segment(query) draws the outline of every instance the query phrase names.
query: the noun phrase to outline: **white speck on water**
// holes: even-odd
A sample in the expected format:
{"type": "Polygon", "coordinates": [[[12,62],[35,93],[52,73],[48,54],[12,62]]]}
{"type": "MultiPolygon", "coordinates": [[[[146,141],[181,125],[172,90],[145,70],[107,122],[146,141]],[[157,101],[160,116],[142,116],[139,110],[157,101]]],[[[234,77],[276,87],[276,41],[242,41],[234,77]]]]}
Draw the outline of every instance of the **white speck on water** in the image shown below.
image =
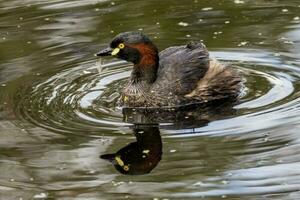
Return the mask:
{"type": "Polygon", "coordinates": [[[50,20],[50,18],[46,18],[43,20],[48,21],[50,20]]]}
{"type": "Polygon", "coordinates": [[[211,7],[206,7],[201,9],[203,10],[201,11],[209,11],[214,9],[211,7]]]}
{"type": "Polygon", "coordinates": [[[223,198],[224,198],[228,197],[225,195],[220,196],[223,198]]]}
{"type": "Polygon", "coordinates": [[[242,41],[244,42],[240,42],[238,45],[239,47],[247,45],[249,43],[246,41],[242,41]]]}
{"type": "Polygon", "coordinates": [[[45,193],[39,193],[41,194],[37,194],[32,197],[35,199],[43,199],[47,198],[48,195],[45,193]]]}
{"type": "Polygon", "coordinates": [[[261,34],[263,33],[258,33],[259,36],[263,35],[261,34]]]}
{"type": "Polygon", "coordinates": [[[264,43],[266,42],[263,41],[259,42],[259,44],[266,44],[264,43]]]}
{"type": "Polygon", "coordinates": [[[115,4],[115,2],[111,2],[111,5],[114,6],[115,4]]]}
{"type": "Polygon", "coordinates": [[[1,38],[4,40],[6,40],[6,37],[1,38]]]}
{"type": "Polygon", "coordinates": [[[203,186],[205,184],[201,181],[199,181],[193,184],[195,186],[203,186]]]}
{"type": "Polygon", "coordinates": [[[33,179],[31,176],[30,181],[34,181],[34,177],[33,179]]]}
{"type": "Polygon", "coordinates": [[[279,57],[280,55],[280,53],[274,53],[274,56],[279,57]]]}
{"type": "Polygon", "coordinates": [[[111,30],[110,33],[114,33],[114,30],[111,30]]]}
{"type": "Polygon", "coordinates": [[[288,12],[290,10],[286,9],[282,9],[281,11],[284,13],[288,12]]]}
{"type": "Polygon", "coordinates": [[[224,180],[223,179],[222,184],[227,185],[228,183],[228,181],[224,180]]]}
{"type": "Polygon", "coordinates": [[[114,186],[118,186],[123,184],[126,183],[122,181],[118,182],[112,181],[112,183],[114,186]]]}
{"type": "Polygon", "coordinates": [[[143,31],[143,28],[140,28],[137,30],[142,31],[143,31]]]}
{"type": "Polygon", "coordinates": [[[11,177],[10,182],[14,182],[16,180],[12,178],[11,177]]]}
{"type": "Polygon", "coordinates": [[[226,21],[223,23],[227,24],[230,24],[230,21],[226,21]]]}
{"type": "Polygon", "coordinates": [[[143,131],[138,131],[139,134],[143,134],[145,132],[143,131]]]}
{"type": "Polygon", "coordinates": [[[17,25],[17,28],[21,28],[21,25],[17,25]]]}
{"type": "Polygon", "coordinates": [[[95,8],[95,12],[96,10],[97,12],[101,10],[99,8],[95,8]]]}
{"type": "Polygon", "coordinates": [[[31,41],[27,41],[27,44],[31,44],[32,42],[31,41]]]}
{"type": "Polygon", "coordinates": [[[143,153],[147,154],[151,151],[147,149],[142,151],[144,152],[143,153]]]}
{"type": "Polygon", "coordinates": [[[292,19],[296,20],[300,20],[300,17],[298,16],[297,16],[292,19]]]}
{"type": "Polygon", "coordinates": [[[185,27],[189,25],[187,22],[182,22],[182,21],[177,24],[180,26],[181,26],[185,27]]]}
{"type": "Polygon", "coordinates": [[[242,0],[234,0],[234,3],[237,4],[243,4],[246,3],[242,0]]]}
{"type": "Polygon", "coordinates": [[[4,83],[0,85],[3,87],[5,87],[7,85],[4,83]]]}
{"type": "Polygon", "coordinates": [[[188,34],[185,36],[188,37],[188,38],[192,36],[188,34]]]}
{"type": "Polygon", "coordinates": [[[204,20],[202,19],[198,19],[198,22],[202,22],[204,20]]]}
{"type": "Polygon", "coordinates": [[[294,44],[294,42],[292,41],[284,41],[285,44],[294,44]]]}
{"type": "Polygon", "coordinates": [[[24,18],[23,17],[19,17],[19,20],[23,20],[24,18]]]}
{"type": "Polygon", "coordinates": [[[161,22],[156,22],[156,25],[159,25],[160,23],[161,22]]]}
{"type": "Polygon", "coordinates": [[[83,74],[90,74],[92,72],[85,70],[84,69],[83,74]]]}
{"type": "Polygon", "coordinates": [[[178,150],[173,149],[169,151],[171,152],[169,153],[174,153],[178,150]]]}

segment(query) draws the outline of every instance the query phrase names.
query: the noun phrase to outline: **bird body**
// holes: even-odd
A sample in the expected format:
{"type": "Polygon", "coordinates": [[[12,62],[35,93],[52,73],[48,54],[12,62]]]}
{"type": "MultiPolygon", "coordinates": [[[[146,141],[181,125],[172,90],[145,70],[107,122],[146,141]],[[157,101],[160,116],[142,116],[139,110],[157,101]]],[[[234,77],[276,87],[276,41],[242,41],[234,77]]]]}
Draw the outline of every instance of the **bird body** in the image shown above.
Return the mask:
{"type": "Polygon", "coordinates": [[[126,32],[118,35],[112,42],[109,48],[102,51],[97,54],[99,56],[114,55],[120,58],[134,63],[133,69],[129,80],[122,93],[119,101],[122,107],[174,107],[195,104],[204,104],[222,100],[227,101],[235,101],[239,95],[242,85],[242,81],[240,76],[236,69],[226,66],[215,60],[210,60],[208,50],[202,42],[191,42],[186,45],[170,47],[159,53],[155,45],[146,36],[139,32],[126,32]]]}

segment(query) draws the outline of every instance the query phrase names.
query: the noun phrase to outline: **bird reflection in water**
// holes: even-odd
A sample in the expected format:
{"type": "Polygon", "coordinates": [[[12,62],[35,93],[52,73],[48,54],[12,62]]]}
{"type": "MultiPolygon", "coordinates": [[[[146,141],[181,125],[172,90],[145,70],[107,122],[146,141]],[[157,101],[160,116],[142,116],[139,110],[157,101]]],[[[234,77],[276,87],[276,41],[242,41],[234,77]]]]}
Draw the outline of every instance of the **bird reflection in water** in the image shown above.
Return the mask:
{"type": "Polygon", "coordinates": [[[184,110],[178,109],[172,109],[162,110],[164,109],[154,110],[132,109],[128,108],[123,110],[123,122],[132,123],[133,134],[135,135],[136,141],[129,144],[112,154],[104,154],[99,157],[111,162],[119,173],[130,175],[138,175],[150,173],[158,164],[162,157],[162,140],[160,134],[160,128],[177,130],[192,129],[202,127],[206,125],[211,121],[235,114],[235,110],[230,105],[226,107],[223,103],[222,106],[217,106],[212,109],[211,107],[184,110]],[[165,125],[159,124],[161,123],[165,123],[165,125]]]}
{"type": "Polygon", "coordinates": [[[143,174],[149,173],[153,168],[155,168],[158,163],[161,159],[162,153],[162,142],[160,134],[158,125],[134,125],[133,127],[135,138],[136,136],[136,142],[133,142],[120,149],[120,150],[113,154],[109,154],[101,155],[100,157],[111,162],[118,171],[124,174],[134,175],[143,174]]]}

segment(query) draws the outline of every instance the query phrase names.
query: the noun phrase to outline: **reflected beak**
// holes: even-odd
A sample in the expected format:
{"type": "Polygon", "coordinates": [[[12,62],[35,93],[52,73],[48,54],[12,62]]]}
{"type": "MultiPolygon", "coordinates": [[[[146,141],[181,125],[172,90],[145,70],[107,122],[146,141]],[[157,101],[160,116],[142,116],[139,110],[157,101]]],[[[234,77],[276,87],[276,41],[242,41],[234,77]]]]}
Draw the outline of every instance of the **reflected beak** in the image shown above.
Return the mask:
{"type": "Polygon", "coordinates": [[[105,155],[101,155],[100,158],[108,161],[114,164],[115,164],[115,154],[103,154],[105,155]]]}
{"type": "Polygon", "coordinates": [[[99,56],[112,56],[110,55],[114,56],[117,55],[120,51],[120,49],[118,48],[112,49],[109,47],[107,48],[103,50],[102,50],[96,54],[94,55],[99,56]]]}
{"type": "Polygon", "coordinates": [[[102,50],[95,54],[95,56],[108,56],[112,55],[113,50],[109,47],[107,48],[102,50]]]}

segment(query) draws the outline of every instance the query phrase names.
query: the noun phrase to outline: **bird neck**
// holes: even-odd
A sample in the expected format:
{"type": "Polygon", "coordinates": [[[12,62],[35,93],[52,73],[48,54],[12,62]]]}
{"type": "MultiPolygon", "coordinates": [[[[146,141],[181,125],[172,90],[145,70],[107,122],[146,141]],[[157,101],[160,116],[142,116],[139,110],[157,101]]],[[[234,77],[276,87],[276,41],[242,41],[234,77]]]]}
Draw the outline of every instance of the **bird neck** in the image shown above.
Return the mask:
{"type": "Polygon", "coordinates": [[[140,58],[138,62],[134,64],[133,70],[131,76],[132,81],[137,83],[142,82],[144,82],[148,84],[152,84],[156,79],[159,65],[159,59],[158,52],[157,48],[153,45],[139,44],[141,45],[137,45],[134,47],[138,50],[140,54],[140,58]]]}

